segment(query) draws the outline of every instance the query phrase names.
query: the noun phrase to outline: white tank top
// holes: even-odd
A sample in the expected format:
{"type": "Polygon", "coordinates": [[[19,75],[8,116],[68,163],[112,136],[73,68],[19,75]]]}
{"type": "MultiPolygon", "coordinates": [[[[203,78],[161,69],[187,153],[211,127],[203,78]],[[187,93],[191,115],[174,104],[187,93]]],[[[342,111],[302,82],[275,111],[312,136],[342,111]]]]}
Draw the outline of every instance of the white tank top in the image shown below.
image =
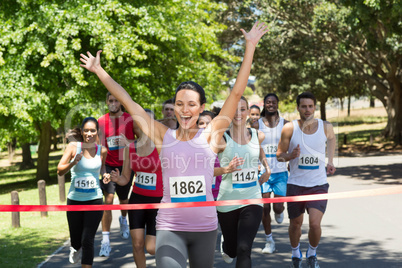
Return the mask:
{"type": "Polygon", "coordinates": [[[259,125],[259,130],[263,132],[265,136],[265,138],[261,144],[261,146],[265,153],[266,158],[271,170],[271,173],[278,173],[287,171],[286,162],[279,162],[276,157],[277,150],[279,141],[281,136],[281,132],[284,125],[284,118],[280,117],[279,123],[276,127],[272,128],[266,126],[261,117],[258,121],[259,125]]]}
{"type": "Polygon", "coordinates": [[[297,120],[292,121],[293,127],[293,133],[290,142],[288,152],[292,152],[294,148],[296,148],[299,143],[300,147],[300,155],[299,157],[289,161],[290,169],[290,175],[288,179],[288,184],[291,184],[306,187],[311,187],[326,184],[327,180],[325,164],[326,142],[327,140],[324,129],[323,122],[321,119],[316,119],[318,122],[318,128],[316,132],[312,134],[305,134],[300,128],[297,120]]]}

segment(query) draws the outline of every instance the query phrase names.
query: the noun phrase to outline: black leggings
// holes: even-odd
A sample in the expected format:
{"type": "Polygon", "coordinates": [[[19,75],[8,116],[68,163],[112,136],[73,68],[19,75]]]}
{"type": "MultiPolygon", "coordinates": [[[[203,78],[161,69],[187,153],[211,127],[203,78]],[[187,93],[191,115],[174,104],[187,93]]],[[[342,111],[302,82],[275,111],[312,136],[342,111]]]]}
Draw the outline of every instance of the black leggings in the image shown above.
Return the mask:
{"type": "MultiPolygon", "coordinates": [[[[94,256],[94,241],[96,232],[103,215],[103,211],[67,211],[67,217],[69,228],[70,235],[71,245],[74,249],[79,250],[82,246],[82,257],[81,264],[92,265],[94,256]]],[[[103,204],[103,199],[98,199],[87,201],[76,201],[67,199],[67,205],[99,205],[103,204]]]]}
{"type": "Polygon", "coordinates": [[[223,248],[224,252],[232,258],[237,257],[236,266],[237,268],[242,267],[251,267],[251,251],[253,242],[259,228],[261,222],[263,209],[262,206],[256,205],[250,205],[228,212],[218,212],[218,219],[224,239],[223,248]]]}

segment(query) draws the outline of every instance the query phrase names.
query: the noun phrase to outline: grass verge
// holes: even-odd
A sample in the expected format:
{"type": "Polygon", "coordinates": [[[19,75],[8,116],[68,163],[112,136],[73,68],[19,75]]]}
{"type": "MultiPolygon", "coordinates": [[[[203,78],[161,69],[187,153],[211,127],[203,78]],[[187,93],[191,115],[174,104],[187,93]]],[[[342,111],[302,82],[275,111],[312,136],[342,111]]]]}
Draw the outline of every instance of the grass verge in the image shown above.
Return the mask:
{"type": "MultiPolygon", "coordinates": [[[[48,217],[41,217],[39,212],[20,212],[20,228],[13,228],[11,225],[11,212],[0,212],[0,267],[35,267],[43,261],[69,238],[68,226],[65,212],[48,212],[48,217]]],[[[36,173],[36,169],[32,169],[20,171],[17,165],[0,168],[0,204],[11,204],[11,191],[16,190],[19,192],[20,205],[28,205],[39,204],[39,193],[37,188],[36,173]]],[[[62,152],[53,152],[52,159],[49,164],[49,169],[51,178],[47,183],[46,189],[47,203],[57,205],[66,204],[59,201],[59,192],[57,183],[56,168],[62,152]]],[[[66,182],[65,188],[67,192],[71,183],[66,182]]]]}
{"type": "MultiPolygon", "coordinates": [[[[0,219],[0,267],[35,267],[43,261],[69,238],[68,226],[65,212],[48,212],[48,217],[41,217],[39,212],[20,212],[20,218],[21,228],[13,228],[11,225],[11,212],[2,212],[0,219]]],[[[30,190],[19,192],[20,205],[39,204],[39,194],[37,189],[30,190]]],[[[66,204],[59,202],[58,185],[51,185],[46,187],[47,204],[66,204]]],[[[0,197],[0,204],[11,204],[11,194],[2,194],[0,197]]],[[[66,183],[66,189],[69,189],[69,183],[66,183]]]]}

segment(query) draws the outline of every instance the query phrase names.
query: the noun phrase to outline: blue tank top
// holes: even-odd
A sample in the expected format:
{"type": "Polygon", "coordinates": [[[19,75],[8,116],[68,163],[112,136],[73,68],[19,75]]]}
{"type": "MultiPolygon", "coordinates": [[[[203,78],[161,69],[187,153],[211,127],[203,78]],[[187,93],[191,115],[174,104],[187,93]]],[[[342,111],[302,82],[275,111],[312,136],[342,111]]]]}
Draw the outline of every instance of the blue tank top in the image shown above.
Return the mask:
{"type": "MultiPolygon", "coordinates": [[[[87,201],[96,199],[103,198],[102,191],[100,187],[99,176],[102,163],[100,155],[102,146],[97,146],[97,151],[95,157],[88,159],[83,156],[79,162],[71,168],[71,183],[68,195],[68,199],[78,201],[87,201]]],[[[77,141],[77,146],[76,155],[81,153],[81,149],[82,143],[77,141]]]]}

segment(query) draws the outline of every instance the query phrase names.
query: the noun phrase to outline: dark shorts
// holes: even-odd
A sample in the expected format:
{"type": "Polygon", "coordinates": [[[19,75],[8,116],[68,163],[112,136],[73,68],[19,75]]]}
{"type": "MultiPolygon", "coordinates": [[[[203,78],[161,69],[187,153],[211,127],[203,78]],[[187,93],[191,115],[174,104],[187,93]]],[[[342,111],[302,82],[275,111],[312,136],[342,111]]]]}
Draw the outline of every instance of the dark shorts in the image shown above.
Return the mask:
{"type": "MultiPolygon", "coordinates": [[[[117,193],[118,196],[120,200],[124,200],[128,199],[128,197],[133,180],[134,173],[132,172],[130,176],[130,180],[125,186],[121,186],[114,182],[109,182],[108,184],[104,184],[102,179],[101,181],[100,179],[101,188],[103,192],[107,192],[109,194],[113,194],[117,193]]],[[[119,169],[120,175],[122,171],[122,167],[114,167],[106,165],[105,164],[106,172],[106,173],[110,173],[112,170],[119,169]]]]}
{"type": "MultiPolygon", "coordinates": [[[[307,208],[307,213],[309,208],[313,208],[317,209],[323,213],[325,213],[327,205],[327,200],[318,200],[316,201],[292,202],[288,202],[287,205],[289,219],[293,219],[298,217],[302,214],[304,214],[307,208]]],[[[328,193],[329,185],[327,182],[327,184],[311,187],[304,187],[291,184],[287,184],[287,192],[286,196],[310,195],[311,194],[323,194],[328,193]]]]}
{"type": "MultiPolygon", "coordinates": [[[[157,209],[144,209],[142,210],[128,210],[128,214],[129,220],[130,230],[135,229],[145,229],[146,225],[146,234],[156,236],[156,223],[157,209]]],[[[162,197],[152,197],[140,195],[132,192],[129,200],[129,204],[135,204],[156,203],[160,203],[162,197]]]]}

